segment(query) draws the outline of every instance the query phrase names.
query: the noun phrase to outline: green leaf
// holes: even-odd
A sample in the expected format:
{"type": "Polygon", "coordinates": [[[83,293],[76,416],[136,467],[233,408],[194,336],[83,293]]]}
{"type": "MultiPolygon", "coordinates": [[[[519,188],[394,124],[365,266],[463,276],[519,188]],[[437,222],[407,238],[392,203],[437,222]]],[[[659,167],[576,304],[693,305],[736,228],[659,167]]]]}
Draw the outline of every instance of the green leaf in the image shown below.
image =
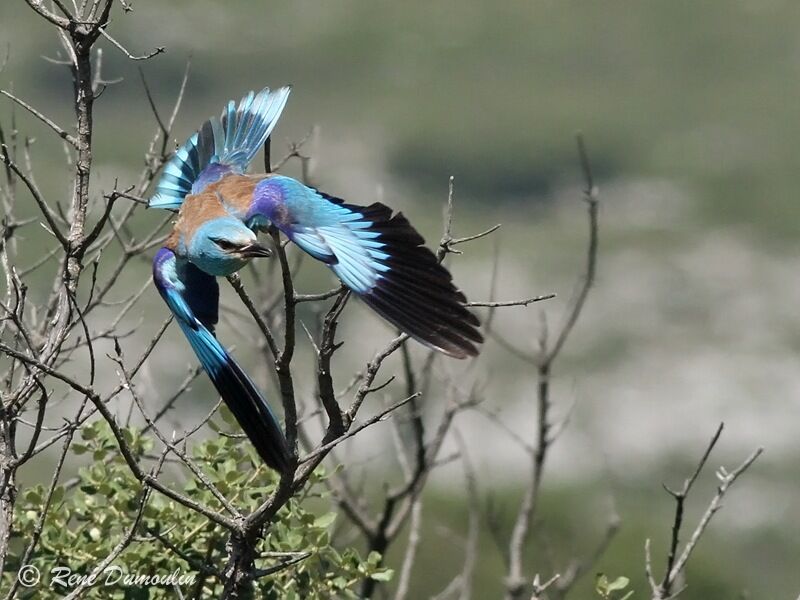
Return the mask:
{"type": "Polygon", "coordinates": [[[608,584],[606,589],[609,593],[611,592],[624,590],[628,586],[630,582],[629,578],[622,576],[620,576],[612,582],[608,584]]]}
{"type": "Polygon", "coordinates": [[[135,434],[133,428],[129,427],[122,429],[123,438],[129,445],[133,445],[135,441],[135,434]]]}
{"type": "Polygon", "coordinates": [[[333,511],[318,517],[313,520],[313,526],[317,528],[326,528],[330,526],[335,520],[337,515],[333,511]]]}
{"type": "Polygon", "coordinates": [[[27,502],[33,504],[40,505],[42,502],[42,497],[38,485],[36,488],[32,488],[26,491],[24,497],[27,502]]]}
{"type": "Polygon", "coordinates": [[[376,572],[370,575],[371,579],[378,581],[386,582],[390,581],[393,577],[394,573],[394,569],[387,569],[389,568],[376,572]]]}
{"type": "Polygon", "coordinates": [[[597,573],[595,580],[595,589],[600,596],[608,598],[608,579],[606,575],[602,573],[597,573]]]}

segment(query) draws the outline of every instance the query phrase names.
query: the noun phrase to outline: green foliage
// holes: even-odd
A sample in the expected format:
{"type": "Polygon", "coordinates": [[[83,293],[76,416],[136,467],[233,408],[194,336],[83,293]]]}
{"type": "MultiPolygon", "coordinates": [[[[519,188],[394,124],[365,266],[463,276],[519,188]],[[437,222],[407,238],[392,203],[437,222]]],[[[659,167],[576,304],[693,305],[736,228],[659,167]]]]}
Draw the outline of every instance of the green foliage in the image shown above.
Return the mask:
{"type": "Polygon", "coordinates": [[[630,581],[627,577],[619,576],[611,582],[605,574],[601,573],[597,575],[595,582],[595,589],[599,596],[605,600],[628,600],[633,594],[632,590],[625,593],[630,581]]]}
{"type": "MultiPolygon", "coordinates": [[[[54,489],[36,550],[27,564],[35,566],[42,575],[40,584],[19,590],[22,598],[60,597],[78,585],[75,578],[68,588],[59,586],[54,568],[66,567],[73,576],[87,576],[128,535],[140,509],[144,489],[130,472],[105,421],[97,421],[85,426],[71,448],[73,454],[91,457],[90,463],[80,469],[76,481],[54,489]]],[[[216,575],[226,566],[228,532],[206,517],[154,491],[149,495],[131,543],[112,563],[111,569],[98,576],[84,598],[127,598],[174,599],[176,591],[169,585],[127,583],[121,574],[165,577],[178,571],[181,591],[187,596],[202,584],[201,598],[219,597],[223,586],[216,575]]],[[[311,556],[274,574],[256,580],[257,598],[276,599],[356,598],[353,588],[366,576],[385,582],[393,576],[390,569],[380,568],[381,556],[374,552],[364,559],[352,547],[341,550],[331,546],[331,530],[337,514],[311,512],[309,503],[321,508],[325,504],[314,500],[324,497],[324,472],[320,469],[310,480],[303,495],[293,499],[280,510],[258,544],[256,569],[270,569],[291,557],[281,553],[308,552],[311,556]]],[[[244,514],[255,509],[274,491],[278,477],[262,465],[251,445],[237,438],[219,436],[193,447],[192,459],[226,498],[244,514]]],[[[1,587],[6,590],[22,565],[22,553],[36,528],[47,501],[47,488],[39,485],[21,492],[15,509],[15,552],[10,556],[1,587]]],[[[166,462],[160,478],[199,504],[223,513],[224,509],[205,484],[193,477],[184,463],[166,462]]],[[[153,455],[154,439],[135,429],[126,427],[124,435],[140,460],[150,458],[155,465],[159,457],[153,455]]]]}

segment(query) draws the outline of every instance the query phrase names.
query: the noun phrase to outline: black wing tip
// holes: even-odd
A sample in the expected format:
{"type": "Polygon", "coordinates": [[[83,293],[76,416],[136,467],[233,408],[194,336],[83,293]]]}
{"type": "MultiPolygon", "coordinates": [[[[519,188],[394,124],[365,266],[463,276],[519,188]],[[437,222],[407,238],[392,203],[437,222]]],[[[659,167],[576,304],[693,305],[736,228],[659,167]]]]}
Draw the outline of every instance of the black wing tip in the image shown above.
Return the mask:
{"type": "MultiPolygon", "coordinates": [[[[477,357],[480,353],[480,348],[470,341],[463,339],[457,342],[447,339],[440,339],[438,343],[424,341],[420,340],[423,344],[428,346],[452,358],[462,360],[477,357]]],[[[482,343],[482,338],[481,341],[475,343],[482,343]]]]}
{"type": "Polygon", "coordinates": [[[258,447],[254,445],[260,457],[267,466],[280,474],[288,473],[290,469],[291,459],[287,449],[277,452],[271,452],[267,453],[258,447]]]}
{"type": "Polygon", "coordinates": [[[479,355],[480,350],[473,346],[471,347],[463,347],[455,349],[447,349],[439,348],[438,350],[443,353],[452,358],[463,360],[470,358],[473,358],[479,355]]]}
{"type": "Polygon", "coordinates": [[[361,297],[380,315],[421,343],[454,358],[461,359],[477,356],[480,351],[478,347],[485,340],[478,330],[480,319],[465,306],[466,297],[454,284],[449,270],[441,264],[434,253],[425,245],[425,240],[401,212],[394,213],[390,207],[377,202],[366,207],[346,206],[361,213],[364,219],[371,222],[368,230],[380,233],[379,240],[385,244],[381,250],[390,256],[380,261],[390,269],[383,272],[373,288],[361,297]]]}
{"type": "Polygon", "coordinates": [[[425,240],[403,214],[380,202],[362,206],[347,203],[340,198],[315,190],[325,199],[361,215],[359,222],[368,223],[367,231],[379,234],[377,238],[383,245],[379,251],[390,256],[378,260],[389,270],[380,271],[380,277],[370,291],[359,294],[368,305],[385,319],[421,343],[454,358],[463,359],[476,356],[481,352],[477,346],[484,341],[478,329],[481,320],[465,306],[466,297],[453,283],[451,274],[439,261],[434,253],[424,245],[425,240]]]}
{"type": "Polygon", "coordinates": [[[270,468],[282,474],[288,472],[293,461],[292,456],[282,429],[272,414],[263,398],[249,378],[232,358],[230,356],[221,370],[211,377],[213,383],[262,460],[270,468]]]}
{"type": "Polygon", "coordinates": [[[461,342],[482,343],[483,337],[472,320],[465,318],[464,314],[472,316],[463,306],[457,304],[445,305],[435,305],[429,302],[415,300],[410,303],[397,295],[384,294],[381,290],[375,290],[365,299],[383,310],[384,316],[400,327],[419,336],[433,340],[440,336],[449,338],[457,343],[461,342]]]}
{"type": "Polygon", "coordinates": [[[459,316],[447,316],[430,311],[428,306],[421,304],[409,306],[396,297],[370,293],[362,296],[363,301],[384,318],[422,344],[454,358],[462,359],[477,356],[480,352],[478,346],[485,339],[477,328],[459,316]]]}
{"type": "Polygon", "coordinates": [[[277,444],[267,444],[261,443],[258,439],[252,437],[245,431],[258,455],[266,466],[280,474],[288,473],[292,462],[287,447],[277,444]]]}

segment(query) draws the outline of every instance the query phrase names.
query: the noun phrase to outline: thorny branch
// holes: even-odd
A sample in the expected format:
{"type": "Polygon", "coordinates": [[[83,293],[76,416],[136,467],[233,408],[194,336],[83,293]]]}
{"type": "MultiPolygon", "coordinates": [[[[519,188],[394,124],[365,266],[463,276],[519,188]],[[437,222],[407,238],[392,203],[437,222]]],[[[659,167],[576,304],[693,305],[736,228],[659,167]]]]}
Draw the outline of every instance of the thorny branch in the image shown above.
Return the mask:
{"type": "Polygon", "coordinates": [[[683,526],[685,503],[696,481],[704,468],[724,429],[724,423],[721,423],[712,437],[692,474],[685,481],[681,490],[674,490],[664,485],[664,489],[675,501],[676,505],[665,569],[661,582],[657,583],[653,575],[649,538],[645,543],[645,568],[651,590],[653,600],[665,600],[678,597],[685,589],[685,585],[675,592],[674,587],[679,581],[692,553],[716,512],[722,508],[722,501],[728,490],[738,478],[742,474],[756,461],[763,452],[763,448],[759,447],[752,453],[731,473],[721,466],[716,473],[719,484],[715,494],[683,549],[679,550],[681,530],[683,526]]]}

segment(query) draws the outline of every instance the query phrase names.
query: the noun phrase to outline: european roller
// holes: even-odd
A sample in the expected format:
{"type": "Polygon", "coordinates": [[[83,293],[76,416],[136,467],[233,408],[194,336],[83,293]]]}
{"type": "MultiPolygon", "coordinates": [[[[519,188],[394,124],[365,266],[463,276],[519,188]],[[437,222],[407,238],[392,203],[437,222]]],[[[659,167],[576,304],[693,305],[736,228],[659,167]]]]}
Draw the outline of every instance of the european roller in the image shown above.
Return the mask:
{"type": "Polygon", "coordinates": [[[180,210],[172,234],[154,259],[154,281],[210,378],[267,465],[282,472],[288,466],[289,454],[280,424],[253,383],[220,344],[213,334],[218,315],[218,286],[215,278],[237,272],[252,258],[270,255],[269,249],[259,244],[255,233],[274,226],[309,255],[327,265],[346,286],[378,314],[422,344],[459,359],[477,355],[482,338],[477,317],[465,307],[466,298],[454,285],[450,274],[403,215],[380,203],[360,206],[326,194],[289,177],[276,174],[246,174],[247,167],[271,133],[287,101],[290,89],[285,87],[274,91],[251,92],[237,104],[231,100],[219,118],[211,118],[181,147],[167,165],[148,206],[180,210]]]}

